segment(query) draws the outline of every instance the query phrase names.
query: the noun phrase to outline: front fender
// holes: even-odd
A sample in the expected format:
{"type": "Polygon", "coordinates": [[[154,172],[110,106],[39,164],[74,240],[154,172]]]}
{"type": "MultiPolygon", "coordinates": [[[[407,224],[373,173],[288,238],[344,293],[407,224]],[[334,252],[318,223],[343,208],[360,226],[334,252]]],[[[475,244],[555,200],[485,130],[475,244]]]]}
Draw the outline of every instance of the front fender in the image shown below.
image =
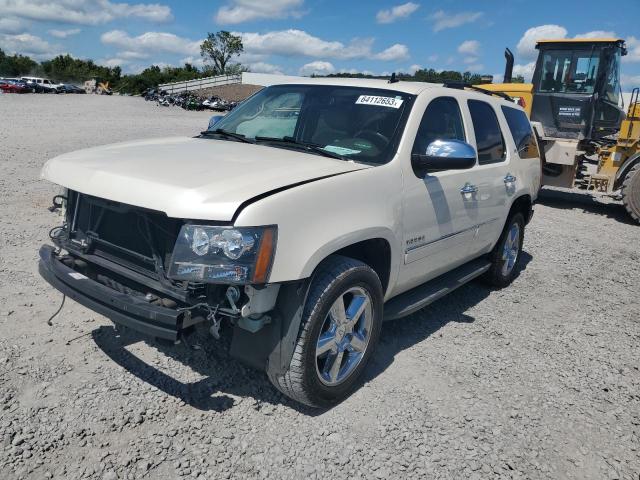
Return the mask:
{"type": "Polygon", "coordinates": [[[402,234],[402,176],[400,170],[390,165],[377,166],[319,180],[269,195],[245,207],[238,216],[235,226],[278,225],[277,247],[269,281],[271,283],[291,281],[309,277],[317,265],[330,254],[354,243],[375,238],[385,239],[391,247],[391,262],[389,288],[395,283],[399,262],[398,254],[401,250],[402,234]]]}
{"type": "Polygon", "coordinates": [[[389,285],[386,291],[391,291],[391,287],[395,284],[398,272],[400,260],[399,256],[400,246],[398,239],[390,229],[382,227],[372,227],[351,232],[341,235],[322,245],[314,252],[304,266],[301,274],[303,278],[309,277],[320,263],[330,255],[344,248],[366,240],[383,239],[389,243],[391,251],[389,285]]]}

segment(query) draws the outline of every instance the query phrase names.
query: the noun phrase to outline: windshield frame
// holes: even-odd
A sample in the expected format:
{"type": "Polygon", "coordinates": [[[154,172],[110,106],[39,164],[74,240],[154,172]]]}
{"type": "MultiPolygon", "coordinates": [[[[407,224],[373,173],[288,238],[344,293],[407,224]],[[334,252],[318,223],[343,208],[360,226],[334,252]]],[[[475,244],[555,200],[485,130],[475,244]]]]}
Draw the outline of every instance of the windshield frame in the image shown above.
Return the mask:
{"type": "MultiPolygon", "coordinates": [[[[355,156],[344,156],[344,160],[375,166],[387,164],[394,158],[397,153],[400,141],[404,133],[408,119],[416,99],[417,95],[390,88],[349,85],[297,83],[281,84],[265,87],[242,102],[233,110],[216,122],[212,130],[225,129],[233,118],[242,113],[242,106],[256,97],[275,90],[280,90],[284,93],[289,92],[295,93],[311,89],[331,89],[352,90],[359,95],[376,95],[390,97],[402,96],[403,100],[400,113],[388,143],[382,150],[376,161],[369,161],[365,158],[359,158],[355,156]]],[[[256,140],[256,144],[263,146],[293,150],[317,156],[322,154],[309,148],[303,148],[301,144],[256,140]]],[[[300,107],[300,111],[306,107],[307,98],[305,97],[300,107]]],[[[300,127],[299,120],[295,128],[296,133],[300,127]]],[[[233,140],[228,137],[223,139],[220,135],[220,140],[233,140]]],[[[302,122],[309,122],[310,118],[304,118],[302,122]]],[[[254,136],[246,138],[254,140],[254,136]]],[[[302,139],[296,138],[301,143],[302,139]]],[[[322,148],[327,146],[318,145],[322,148]]]]}

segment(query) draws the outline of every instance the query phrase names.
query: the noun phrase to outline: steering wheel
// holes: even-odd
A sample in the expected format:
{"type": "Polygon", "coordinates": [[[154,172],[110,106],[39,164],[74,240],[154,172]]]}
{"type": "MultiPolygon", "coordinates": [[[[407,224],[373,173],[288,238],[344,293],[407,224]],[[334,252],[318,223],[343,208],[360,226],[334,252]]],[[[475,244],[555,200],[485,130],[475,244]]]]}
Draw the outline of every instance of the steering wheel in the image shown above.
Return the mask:
{"type": "Polygon", "coordinates": [[[355,138],[362,138],[371,141],[374,145],[380,149],[385,148],[389,142],[389,138],[388,138],[379,132],[370,130],[361,130],[354,135],[355,138]]]}

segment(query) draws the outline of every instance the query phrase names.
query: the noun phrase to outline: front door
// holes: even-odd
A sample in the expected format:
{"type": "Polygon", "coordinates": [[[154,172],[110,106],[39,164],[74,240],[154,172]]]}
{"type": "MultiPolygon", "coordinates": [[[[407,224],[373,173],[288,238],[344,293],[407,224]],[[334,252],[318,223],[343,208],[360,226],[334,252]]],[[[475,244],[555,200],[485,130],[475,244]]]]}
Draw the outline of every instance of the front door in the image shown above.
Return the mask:
{"type": "MultiPolygon", "coordinates": [[[[480,222],[478,205],[479,201],[475,172],[476,167],[468,170],[452,170],[426,174],[416,171],[406,176],[403,215],[404,241],[404,264],[399,277],[402,290],[407,290],[445,272],[469,259],[471,245],[477,233],[477,226],[480,222]]],[[[432,141],[453,139],[467,141],[459,102],[453,97],[444,96],[433,99],[426,108],[413,147],[413,153],[425,153],[427,147],[432,141]]]]}

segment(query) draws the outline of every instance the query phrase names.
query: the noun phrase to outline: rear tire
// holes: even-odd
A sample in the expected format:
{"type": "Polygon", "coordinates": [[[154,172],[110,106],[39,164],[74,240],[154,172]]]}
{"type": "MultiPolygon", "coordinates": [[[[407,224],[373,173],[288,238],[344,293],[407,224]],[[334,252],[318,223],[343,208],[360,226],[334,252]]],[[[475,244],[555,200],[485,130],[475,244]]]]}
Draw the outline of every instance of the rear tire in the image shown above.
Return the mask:
{"type": "Polygon", "coordinates": [[[491,262],[491,267],[482,277],[485,282],[494,287],[499,288],[503,288],[509,285],[514,279],[518,270],[518,266],[521,256],[524,237],[525,225],[525,220],[522,213],[518,212],[511,215],[507,221],[498,242],[493,250],[489,255],[489,259],[491,262]]]}
{"type": "Polygon", "coordinates": [[[623,203],[625,208],[629,214],[636,222],[640,222],[640,162],[631,168],[625,177],[621,190],[623,203]]]}
{"type": "Polygon", "coordinates": [[[383,315],[383,290],[378,276],[368,265],[353,259],[336,255],[329,258],[319,266],[310,287],[293,356],[288,369],[283,375],[269,374],[269,379],[277,389],[294,400],[312,407],[326,407],[336,404],[348,396],[357,385],[379,338],[383,315]]]}

